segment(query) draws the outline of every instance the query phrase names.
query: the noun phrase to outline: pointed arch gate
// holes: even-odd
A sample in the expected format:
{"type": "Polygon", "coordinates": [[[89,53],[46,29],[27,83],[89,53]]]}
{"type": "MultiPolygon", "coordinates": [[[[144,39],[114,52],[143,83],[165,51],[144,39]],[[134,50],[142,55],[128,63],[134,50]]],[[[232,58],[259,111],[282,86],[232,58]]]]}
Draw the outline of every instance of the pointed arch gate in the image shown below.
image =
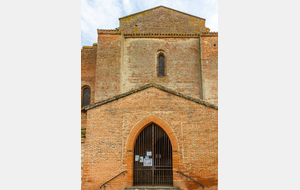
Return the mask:
{"type": "Polygon", "coordinates": [[[139,135],[135,142],[134,151],[134,164],[133,181],[133,185],[173,185],[173,171],[172,150],[172,146],[169,138],[165,131],[160,127],[156,124],[152,123],[145,128],[139,135]]]}

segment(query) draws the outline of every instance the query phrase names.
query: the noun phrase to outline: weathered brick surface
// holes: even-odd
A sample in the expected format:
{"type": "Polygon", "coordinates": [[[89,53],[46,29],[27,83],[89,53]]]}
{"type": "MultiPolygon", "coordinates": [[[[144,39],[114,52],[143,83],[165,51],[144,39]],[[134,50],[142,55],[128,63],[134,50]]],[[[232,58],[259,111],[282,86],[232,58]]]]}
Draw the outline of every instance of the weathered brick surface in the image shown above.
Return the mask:
{"type": "Polygon", "coordinates": [[[218,111],[214,109],[174,95],[160,90],[154,87],[150,88],[140,91],[125,97],[103,105],[87,110],[87,128],[84,163],[84,167],[82,189],[90,190],[99,189],[100,185],[121,172],[127,169],[128,173],[110,184],[114,187],[107,186],[107,189],[123,189],[127,186],[132,186],[132,176],[133,157],[134,153],[130,151],[134,145],[134,142],[140,131],[151,122],[155,122],[164,129],[169,136],[173,147],[173,170],[174,186],[178,186],[181,189],[203,189],[178,174],[174,172],[180,171],[202,183],[208,189],[217,189],[217,170],[218,154],[217,156],[218,130],[217,124],[218,116],[218,111]]]}
{"type": "Polygon", "coordinates": [[[121,36],[117,31],[113,31],[109,33],[98,33],[98,41],[97,56],[96,71],[95,94],[95,101],[99,101],[110,97],[116,95],[120,93],[120,77],[121,55],[121,36]]]}
{"type": "Polygon", "coordinates": [[[186,14],[166,7],[160,6],[152,9],[135,14],[120,18],[120,29],[124,34],[129,33],[199,33],[202,31],[206,31],[205,24],[205,19],[186,14]]]}
{"type": "Polygon", "coordinates": [[[166,87],[196,98],[200,98],[200,81],[201,83],[200,75],[199,52],[199,37],[192,38],[190,37],[173,37],[171,38],[125,38],[123,65],[122,68],[122,92],[126,92],[148,83],[155,83],[160,84],[166,87]],[[165,56],[165,77],[158,77],[157,72],[157,61],[159,52],[164,52],[165,56]]]}
{"type": "Polygon", "coordinates": [[[81,140],[81,180],[82,182],[83,170],[84,156],[84,150],[85,142],[85,138],[82,137],[81,140]]]}
{"type": "Polygon", "coordinates": [[[82,111],[81,114],[81,128],[86,128],[86,116],[87,118],[86,112],[82,111]]]}
{"type": "Polygon", "coordinates": [[[201,37],[201,46],[202,50],[201,52],[202,56],[201,57],[202,69],[203,91],[204,100],[213,104],[218,105],[218,35],[216,34],[211,35],[209,34],[203,34],[201,37]]]}
{"type": "MultiPolygon", "coordinates": [[[[95,103],[94,102],[95,86],[95,78],[96,64],[97,50],[97,46],[96,44],[93,46],[84,46],[82,50],[81,51],[81,85],[82,89],[81,93],[83,92],[83,88],[86,86],[90,87],[91,93],[91,104],[95,103]]],[[[82,99],[82,93],[81,95],[81,99],[82,99]]],[[[82,105],[82,101],[81,100],[81,105],[82,105]]]]}
{"type": "Polygon", "coordinates": [[[207,190],[217,190],[218,186],[217,164],[218,158],[217,144],[218,140],[217,135],[218,103],[218,34],[206,32],[210,30],[205,25],[205,19],[193,16],[161,6],[140,13],[121,18],[119,30],[98,30],[98,42],[92,46],[84,46],[81,52],[82,62],[82,88],[88,86],[91,90],[91,105],[83,108],[81,118],[82,128],[86,128],[86,139],[82,141],[82,190],[89,190],[99,189],[100,185],[123,171],[127,171],[126,176],[121,175],[107,185],[106,189],[123,189],[127,186],[132,186],[133,178],[133,149],[136,137],[149,123],[154,122],[164,129],[171,140],[173,151],[173,184],[181,189],[203,189],[185,177],[174,172],[180,171],[202,183],[207,190]],[[157,57],[159,52],[165,54],[165,77],[157,77],[157,57]],[[204,98],[204,101],[192,99],[204,98]],[[166,90],[165,86],[171,90],[166,90]]]}

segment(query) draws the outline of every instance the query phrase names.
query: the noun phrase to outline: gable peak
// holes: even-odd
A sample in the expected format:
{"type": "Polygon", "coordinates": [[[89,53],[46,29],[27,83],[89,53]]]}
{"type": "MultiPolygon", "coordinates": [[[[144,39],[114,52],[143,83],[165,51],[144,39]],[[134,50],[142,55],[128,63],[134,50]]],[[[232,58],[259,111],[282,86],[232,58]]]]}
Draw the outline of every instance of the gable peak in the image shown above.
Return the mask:
{"type": "Polygon", "coordinates": [[[198,19],[204,20],[205,21],[206,19],[193,15],[183,12],[179,11],[175,9],[170,8],[162,5],[148,9],[146,9],[146,10],[135,13],[119,18],[119,20],[125,19],[125,18],[140,14],[153,10],[160,8],[162,8],[170,10],[186,15],[197,18],[198,19]]]}

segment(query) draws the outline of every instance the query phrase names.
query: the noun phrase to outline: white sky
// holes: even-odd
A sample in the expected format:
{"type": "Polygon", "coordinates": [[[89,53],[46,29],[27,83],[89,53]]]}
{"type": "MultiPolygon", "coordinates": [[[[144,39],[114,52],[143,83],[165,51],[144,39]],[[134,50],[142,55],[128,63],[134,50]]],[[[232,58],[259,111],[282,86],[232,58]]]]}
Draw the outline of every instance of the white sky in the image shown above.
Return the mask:
{"type": "Polygon", "coordinates": [[[150,0],[92,0],[81,0],[81,46],[87,45],[91,45],[97,42],[97,29],[114,29],[119,27],[119,22],[118,18],[135,13],[148,9],[161,5],[187,13],[193,15],[206,19],[206,26],[212,30],[210,31],[218,31],[218,0],[150,0]]]}

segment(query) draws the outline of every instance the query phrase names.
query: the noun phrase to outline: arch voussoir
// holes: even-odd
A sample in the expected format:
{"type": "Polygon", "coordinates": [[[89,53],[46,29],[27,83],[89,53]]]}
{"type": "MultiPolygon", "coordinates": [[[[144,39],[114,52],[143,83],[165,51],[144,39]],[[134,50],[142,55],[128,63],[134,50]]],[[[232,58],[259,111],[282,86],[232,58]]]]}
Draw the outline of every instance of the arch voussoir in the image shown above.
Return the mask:
{"type": "Polygon", "coordinates": [[[171,127],[162,119],[154,115],[151,115],[147,117],[138,122],[133,128],[130,133],[127,140],[126,149],[126,157],[128,177],[127,178],[127,186],[132,186],[133,184],[133,157],[133,153],[135,142],[138,136],[143,129],[149,125],[149,124],[154,123],[158,125],[165,131],[171,141],[172,149],[177,151],[173,153],[173,169],[177,168],[178,158],[177,152],[178,148],[178,143],[175,135],[171,127]]]}

